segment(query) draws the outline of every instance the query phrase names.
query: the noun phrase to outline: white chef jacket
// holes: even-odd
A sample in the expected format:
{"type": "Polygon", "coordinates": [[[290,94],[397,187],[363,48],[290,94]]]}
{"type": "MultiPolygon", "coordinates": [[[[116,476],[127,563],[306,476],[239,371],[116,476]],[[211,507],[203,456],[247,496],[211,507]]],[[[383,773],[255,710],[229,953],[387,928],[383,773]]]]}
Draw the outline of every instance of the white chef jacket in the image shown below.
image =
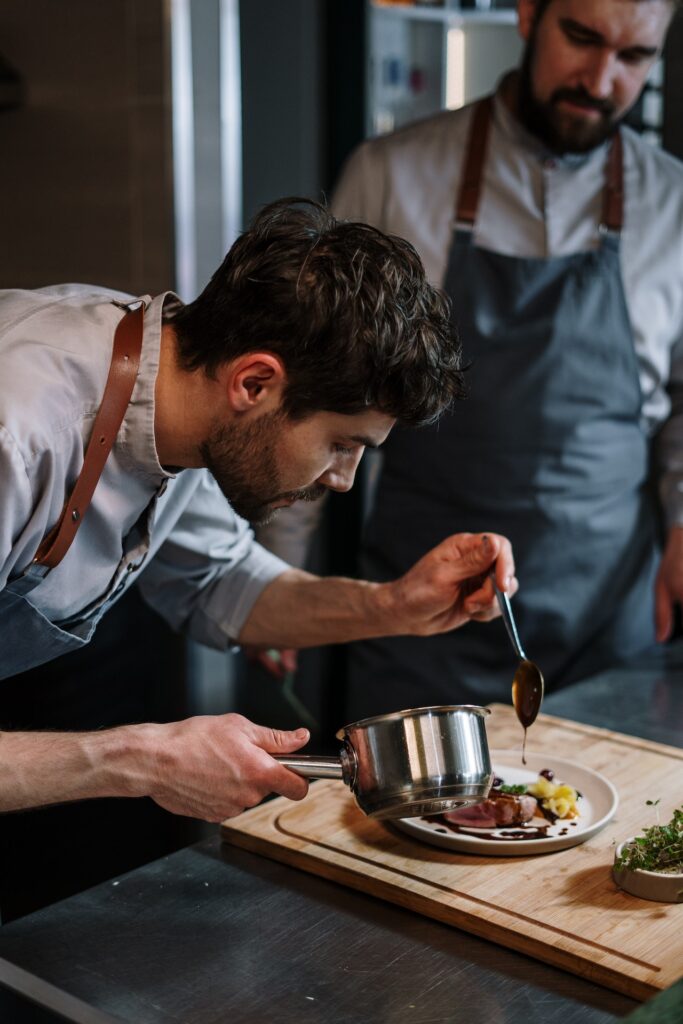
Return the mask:
{"type": "MultiPolygon", "coordinates": [[[[138,578],[144,598],[176,629],[182,629],[199,642],[225,649],[237,636],[261,590],[289,566],[256,544],[248,525],[232,509],[206,470],[174,471],[159,465],[154,439],[154,391],[159,362],[163,305],[170,292],[151,299],[147,296],[140,367],[132,398],[86,515],[66,556],[29,595],[30,601],[50,622],[69,628],[118,597],[138,578]]],[[[114,330],[122,314],[111,299],[127,301],[132,297],[87,285],[66,285],[29,291],[0,291],[0,590],[29,565],[40,543],[57,520],[82,466],[91,427],[102,399],[112,354],[114,330]]]]}

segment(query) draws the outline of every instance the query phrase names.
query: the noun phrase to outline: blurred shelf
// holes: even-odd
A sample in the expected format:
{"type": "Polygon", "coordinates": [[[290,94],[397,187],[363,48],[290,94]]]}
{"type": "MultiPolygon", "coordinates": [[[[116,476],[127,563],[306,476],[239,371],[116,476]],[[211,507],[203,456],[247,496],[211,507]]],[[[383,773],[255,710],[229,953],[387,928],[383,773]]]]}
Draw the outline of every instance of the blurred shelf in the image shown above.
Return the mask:
{"type": "Polygon", "coordinates": [[[512,25],[517,23],[516,9],[498,9],[480,10],[468,8],[464,9],[447,7],[384,3],[379,0],[371,0],[370,6],[373,11],[410,20],[439,22],[451,27],[465,24],[479,24],[512,25]]]}

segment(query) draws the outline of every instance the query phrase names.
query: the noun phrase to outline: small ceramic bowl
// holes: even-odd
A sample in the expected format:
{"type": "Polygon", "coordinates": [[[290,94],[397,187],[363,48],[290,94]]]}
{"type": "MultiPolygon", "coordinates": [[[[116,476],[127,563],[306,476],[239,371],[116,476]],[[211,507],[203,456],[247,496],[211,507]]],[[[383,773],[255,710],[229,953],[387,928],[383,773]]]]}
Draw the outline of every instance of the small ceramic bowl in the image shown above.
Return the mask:
{"type": "Polygon", "coordinates": [[[683,873],[657,872],[640,869],[617,868],[616,863],[628,845],[634,840],[632,838],[625,841],[617,847],[615,855],[615,865],[612,871],[613,877],[617,885],[627,892],[640,898],[662,902],[683,903],[683,873]]]}

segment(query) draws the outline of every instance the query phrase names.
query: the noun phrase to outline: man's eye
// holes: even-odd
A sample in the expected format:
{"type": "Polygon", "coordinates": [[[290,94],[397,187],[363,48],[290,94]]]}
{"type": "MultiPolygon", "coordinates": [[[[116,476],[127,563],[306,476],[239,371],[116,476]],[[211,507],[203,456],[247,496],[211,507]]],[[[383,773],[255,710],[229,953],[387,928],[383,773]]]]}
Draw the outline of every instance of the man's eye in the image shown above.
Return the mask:
{"type": "Polygon", "coordinates": [[[643,54],[641,51],[627,51],[629,50],[621,52],[620,57],[622,63],[634,66],[638,66],[652,61],[652,56],[643,54]]]}
{"type": "Polygon", "coordinates": [[[595,40],[591,37],[587,37],[581,34],[571,30],[566,30],[566,35],[569,41],[575,45],[580,46],[585,46],[596,45],[595,40]]]}
{"type": "Polygon", "coordinates": [[[342,454],[347,455],[352,454],[354,449],[350,447],[345,446],[341,444],[335,443],[333,447],[336,452],[342,454]]]}

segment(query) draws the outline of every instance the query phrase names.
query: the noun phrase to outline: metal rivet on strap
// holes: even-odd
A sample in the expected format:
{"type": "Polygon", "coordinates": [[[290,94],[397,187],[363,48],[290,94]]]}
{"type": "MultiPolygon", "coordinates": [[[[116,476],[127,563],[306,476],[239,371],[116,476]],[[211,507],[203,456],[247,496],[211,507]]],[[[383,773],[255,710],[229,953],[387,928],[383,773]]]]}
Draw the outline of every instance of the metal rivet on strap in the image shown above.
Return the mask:
{"type": "Polygon", "coordinates": [[[72,512],[72,520],[77,522],[80,518],[80,513],[78,509],[74,509],[72,512]]]}

